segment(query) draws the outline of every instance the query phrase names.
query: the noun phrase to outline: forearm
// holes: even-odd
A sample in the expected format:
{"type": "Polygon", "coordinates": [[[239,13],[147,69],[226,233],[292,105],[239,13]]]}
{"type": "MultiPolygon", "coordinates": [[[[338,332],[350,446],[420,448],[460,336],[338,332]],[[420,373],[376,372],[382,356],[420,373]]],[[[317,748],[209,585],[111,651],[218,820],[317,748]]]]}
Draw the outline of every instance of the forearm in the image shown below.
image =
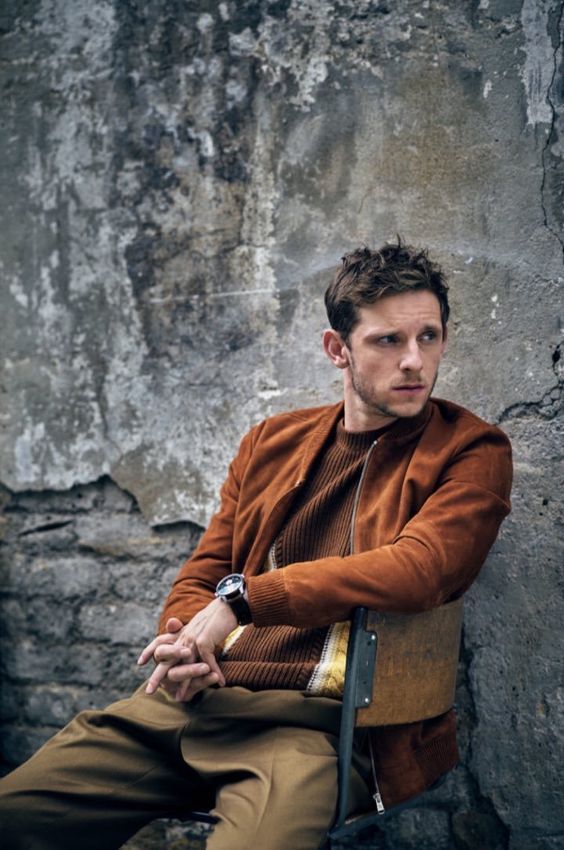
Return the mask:
{"type": "MultiPolygon", "coordinates": [[[[387,545],[344,557],[330,557],[315,561],[291,564],[281,570],[248,578],[249,601],[255,625],[260,626],[283,624],[301,627],[318,627],[349,618],[354,607],[363,606],[383,611],[411,612],[431,608],[466,590],[477,575],[497,534],[501,521],[508,512],[508,504],[492,494],[475,492],[474,505],[469,505],[469,511],[449,518],[434,512],[435,521],[426,518],[423,512],[408,523],[396,540],[387,545]]],[[[448,505],[448,494],[444,493],[445,509],[448,505]]]]}
{"type": "Polygon", "coordinates": [[[187,622],[213,599],[217,582],[233,569],[246,574],[251,614],[255,625],[322,626],[348,618],[355,607],[362,605],[385,611],[414,611],[427,609],[465,591],[479,571],[505,517],[510,510],[511,454],[509,442],[500,430],[473,423],[457,440],[432,441],[423,454],[425,465],[415,455],[399,488],[392,489],[392,504],[388,504],[380,486],[364,487],[354,530],[353,554],[291,564],[273,572],[261,572],[266,552],[282,521],[275,513],[289,492],[286,477],[274,485],[264,508],[256,488],[256,470],[244,470],[250,452],[249,441],[232,466],[222,493],[222,504],[196,552],[179,573],[161,618],[161,629],[172,614],[187,622]],[[431,450],[437,445],[445,448],[438,458],[431,450]],[[394,515],[401,510],[401,524],[394,515]],[[380,512],[386,520],[379,522],[380,512]]]}

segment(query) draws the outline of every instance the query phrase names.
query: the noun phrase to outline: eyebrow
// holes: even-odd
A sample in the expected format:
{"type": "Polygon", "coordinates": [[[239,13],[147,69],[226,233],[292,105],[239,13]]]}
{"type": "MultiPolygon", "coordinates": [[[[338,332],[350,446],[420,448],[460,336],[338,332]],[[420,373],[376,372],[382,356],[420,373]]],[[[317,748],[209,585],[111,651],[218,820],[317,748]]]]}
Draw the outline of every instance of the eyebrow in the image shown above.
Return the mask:
{"type": "MultiPolygon", "coordinates": [[[[403,334],[403,331],[399,329],[391,328],[389,329],[377,329],[367,334],[366,339],[376,339],[388,336],[397,336],[403,334]]],[[[429,331],[438,332],[443,332],[443,325],[439,322],[435,323],[427,322],[417,334],[425,333],[429,331]]]]}

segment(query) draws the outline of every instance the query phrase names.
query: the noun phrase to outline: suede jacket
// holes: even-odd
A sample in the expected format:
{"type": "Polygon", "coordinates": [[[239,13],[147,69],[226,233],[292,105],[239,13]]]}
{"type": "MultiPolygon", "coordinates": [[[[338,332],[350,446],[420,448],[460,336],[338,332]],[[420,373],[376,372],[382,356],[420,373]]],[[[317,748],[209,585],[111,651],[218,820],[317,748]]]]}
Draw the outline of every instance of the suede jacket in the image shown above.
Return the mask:
{"type": "MultiPolygon", "coordinates": [[[[463,594],[477,575],[508,511],[512,472],[510,443],[502,432],[456,404],[432,398],[416,418],[398,420],[370,449],[357,490],[351,528],[351,555],[290,564],[282,569],[263,572],[268,553],[316,459],[343,414],[343,404],[283,413],[258,424],[244,437],[221,491],[221,504],[192,557],[182,566],[165,605],[159,626],[162,632],[168,617],[175,616],[186,622],[213,599],[217,582],[229,572],[244,572],[254,626],[287,625],[305,628],[319,627],[348,619],[357,605],[383,611],[414,612],[432,608],[463,594]]],[[[450,713],[422,723],[384,727],[374,731],[378,783],[385,805],[391,805],[424,790],[457,762],[454,714],[450,713]]]]}

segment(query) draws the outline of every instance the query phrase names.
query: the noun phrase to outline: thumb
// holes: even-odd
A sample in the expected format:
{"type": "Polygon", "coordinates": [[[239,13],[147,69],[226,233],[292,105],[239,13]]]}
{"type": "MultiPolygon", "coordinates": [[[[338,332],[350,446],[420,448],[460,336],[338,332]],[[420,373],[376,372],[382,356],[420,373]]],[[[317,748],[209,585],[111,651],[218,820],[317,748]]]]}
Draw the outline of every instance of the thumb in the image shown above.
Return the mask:
{"type": "Polygon", "coordinates": [[[167,620],[166,627],[166,631],[170,633],[174,633],[180,630],[184,625],[181,620],[176,617],[172,617],[167,620]]]}

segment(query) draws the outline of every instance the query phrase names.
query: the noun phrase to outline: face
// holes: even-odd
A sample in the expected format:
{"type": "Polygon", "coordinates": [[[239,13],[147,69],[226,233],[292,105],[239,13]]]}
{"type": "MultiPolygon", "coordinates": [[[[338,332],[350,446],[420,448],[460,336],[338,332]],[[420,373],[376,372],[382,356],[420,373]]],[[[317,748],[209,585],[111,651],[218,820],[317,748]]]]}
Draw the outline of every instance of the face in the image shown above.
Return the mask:
{"type": "Polygon", "coordinates": [[[336,366],[344,370],[345,410],[345,427],[349,430],[366,430],[383,426],[397,418],[414,417],[422,410],[430,395],[436,380],[440,361],[445,350],[446,336],[442,329],[439,301],[433,293],[423,290],[384,297],[373,304],[360,308],[358,322],[349,338],[348,344],[344,344],[337,333],[329,330],[324,338],[325,351],[336,366]]]}

